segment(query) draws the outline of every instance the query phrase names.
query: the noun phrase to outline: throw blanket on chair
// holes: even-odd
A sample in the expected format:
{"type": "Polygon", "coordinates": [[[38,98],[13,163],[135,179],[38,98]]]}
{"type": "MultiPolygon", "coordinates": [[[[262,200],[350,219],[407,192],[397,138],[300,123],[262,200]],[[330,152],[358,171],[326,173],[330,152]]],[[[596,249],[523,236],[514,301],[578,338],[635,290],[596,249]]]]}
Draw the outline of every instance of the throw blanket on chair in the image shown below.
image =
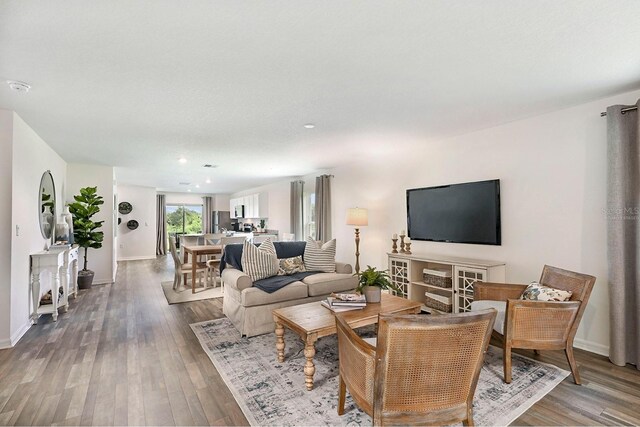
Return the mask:
{"type": "MultiPolygon", "coordinates": [[[[259,280],[253,283],[253,286],[267,293],[272,293],[291,283],[301,280],[308,276],[319,273],[318,272],[306,272],[295,273],[291,275],[275,276],[259,280]]],[[[243,272],[241,263],[243,246],[242,244],[230,244],[226,246],[220,262],[220,273],[228,266],[230,266],[243,272]]],[[[304,255],[304,251],[306,242],[297,242],[274,242],[277,256],[279,259],[288,258],[304,255]]]]}

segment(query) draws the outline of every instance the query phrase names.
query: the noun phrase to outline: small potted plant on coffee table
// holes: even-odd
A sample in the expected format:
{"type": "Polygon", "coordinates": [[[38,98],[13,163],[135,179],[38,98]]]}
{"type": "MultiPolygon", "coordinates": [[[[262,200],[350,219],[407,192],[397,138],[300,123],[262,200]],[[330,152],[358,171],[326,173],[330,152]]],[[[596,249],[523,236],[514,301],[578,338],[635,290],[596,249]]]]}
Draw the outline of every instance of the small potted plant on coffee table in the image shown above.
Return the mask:
{"type": "Polygon", "coordinates": [[[367,266],[367,269],[361,272],[355,274],[358,278],[358,286],[355,291],[365,295],[367,303],[379,303],[381,299],[381,290],[391,290],[396,292],[402,294],[402,290],[391,281],[387,270],[377,270],[375,267],[367,266]]]}

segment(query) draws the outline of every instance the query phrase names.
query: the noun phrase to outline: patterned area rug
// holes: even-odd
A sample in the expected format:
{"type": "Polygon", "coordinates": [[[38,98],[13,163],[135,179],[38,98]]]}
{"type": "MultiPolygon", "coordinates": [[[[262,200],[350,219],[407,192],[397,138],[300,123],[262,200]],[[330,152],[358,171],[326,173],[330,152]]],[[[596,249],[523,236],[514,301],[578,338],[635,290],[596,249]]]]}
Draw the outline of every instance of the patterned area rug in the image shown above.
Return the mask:
{"type": "MultiPolygon", "coordinates": [[[[314,390],[306,391],[303,369],[305,361],[302,341],[290,331],[286,329],[285,342],[285,363],[277,363],[274,333],[250,338],[241,338],[238,332],[227,318],[212,321],[190,324],[205,351],[228,386],[251,425],[303,425],[307,426],[334,425],[371,425],[371,418],[355,406],[347,393],[346,414],[341,417],[337,415],[338,388],[337,341],[335,335],[319,339],[316,345],[314,390]]],[[[506,385],[502,380],[502,350],[490,346],[474,398],[474,420],[477,425],[508,425],[561,382],[570,373],[565,370],[513,354],[513,382],[506,385]]]]}

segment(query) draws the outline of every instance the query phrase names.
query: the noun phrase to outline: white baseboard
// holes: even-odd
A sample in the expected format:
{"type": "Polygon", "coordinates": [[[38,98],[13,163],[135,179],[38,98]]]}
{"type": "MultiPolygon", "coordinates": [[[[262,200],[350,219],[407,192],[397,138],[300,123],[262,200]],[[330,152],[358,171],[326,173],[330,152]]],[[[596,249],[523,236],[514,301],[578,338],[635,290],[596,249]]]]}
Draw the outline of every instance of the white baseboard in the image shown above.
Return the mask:
{"type": "Polygon", "coordinates": [[[29,320],[11,336],[11,345],[14,346],[30,328],[32,324],[30,320],[29,320]]]}
{"type": "Polygon", "coordinates": [[[110,279],[106,279],[108,280],[95,280],[91,283],[94,285],[114,284],[114,281],[110,279]]]}
{"type": "Polygon", "coordinates": [[[117,259],[118,262],[123,261],[130,261],[145,260],[149,260],[156,259],[156,256],[154,255],[152,256],[145,256],[125,257],[121,257],[117,259]]]}
{"type": "Polygon", "coordinates": [[[0,349],[10,348],[16,345],[17,343],[28,330],[31,326],[31,322],[29,321],[24,324],[8,339],[0,340],[0,349]]]}
{"type": "Polygon", "coordinates": [[[585,340],[577,338],[574,341],[574,347],[594,353],[605,356],[609,357],[609,347],[604,345],[585,340]]]}

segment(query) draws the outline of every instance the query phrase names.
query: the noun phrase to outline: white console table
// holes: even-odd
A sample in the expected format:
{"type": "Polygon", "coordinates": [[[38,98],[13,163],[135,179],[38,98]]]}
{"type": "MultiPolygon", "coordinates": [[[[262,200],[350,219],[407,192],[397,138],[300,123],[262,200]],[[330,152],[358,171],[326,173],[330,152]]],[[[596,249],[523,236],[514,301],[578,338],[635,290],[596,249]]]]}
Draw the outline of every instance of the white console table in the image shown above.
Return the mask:
{"type": "MultiPolygon", "coordinates": [[[[477,281],[484,281],[505,283],[506,267],[505,262],[462,258],[432,254],[418,254],[388,253],[389,267],[389,274],[391,281],[403,291],[403,295],[398,295],[412,300],[425,302],[425,292],[430,290],[448,295],[452,303],[452,311],[456,313],[468,311],[473,300],[473,284],[477,281]],[[423,280],[423,269],[434,269],[443,271],[447,270],[451,272],[452,288],[442,288],[427,284],[423,280]]],[[[423,311],[430,311],[436,310],[423,305],[423,311]]]]}
{"type": "Polygon", "coordinates": [[[57,248],[54,246],[50,247],[49,251],[58,251],[63,252],[63,265],[61,269],[61,283],[65,291],[65,295],[67,298],[73,296],[74,298],[77,296],[78,286],[77,282],[78,272],[78,267],[79,247],[75,245],[69,248],[57,248]]]}
{"type": "Polygon", "coordinates": [[[52,314],[53,322],[57,321],[58,313],[58,308],[62,308],[66,312],[69,304],[68,299],[70,294],[77,295],[78,246],[57,248],[52,247],[47,251],[41,251],[30,255],[31,261],[31,279],[30,288],[32,299],[31,319],[33,324],[37,324],[38,317],[43,314],[52,314]],[[51,280],[52,304],[40,305],[41,290],[40,281],[40,277],[41,273],[49,273],[51,280]],[[61,284],[63,291],[62,298],[58,302],[58,294],[61,284]]]}

